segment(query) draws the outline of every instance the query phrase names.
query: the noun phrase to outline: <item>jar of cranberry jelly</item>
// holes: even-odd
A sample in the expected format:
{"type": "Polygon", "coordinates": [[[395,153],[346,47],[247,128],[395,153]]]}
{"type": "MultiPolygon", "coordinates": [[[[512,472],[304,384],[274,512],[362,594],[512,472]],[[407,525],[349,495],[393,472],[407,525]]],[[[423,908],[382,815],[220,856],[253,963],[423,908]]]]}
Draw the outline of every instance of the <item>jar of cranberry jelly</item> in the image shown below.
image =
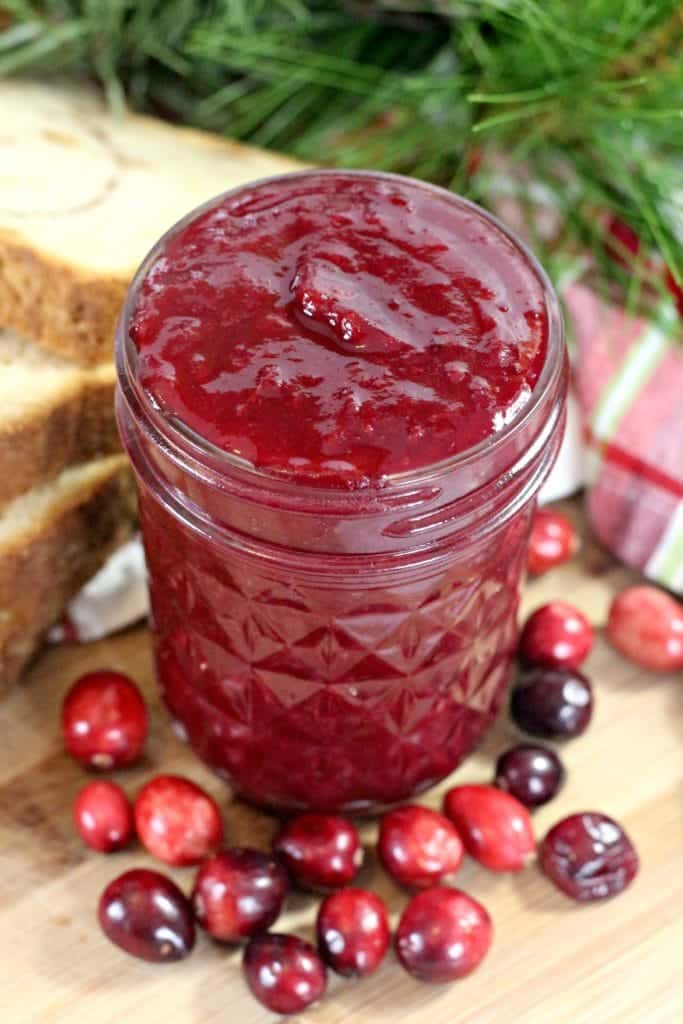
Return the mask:
{"type": "Polygon", "coordinates": [[[487,213],[450,193],[403,177],[369,172],[307,171],[255,183],[222,196],[186,217],[156,245],[132,283],[119,327],[117,407],[121,434],[135,468],[149,575],[156,668],[165,703],[198,754],[248,799],[269,807],[362,810],[386,806],[430,787],[453,770],[487,730],[504,698],[515,644],[518,595],[535,496],[556,455],[563,430],[567,370],[560,314],[552,287],[531,254],[487,213]]]}

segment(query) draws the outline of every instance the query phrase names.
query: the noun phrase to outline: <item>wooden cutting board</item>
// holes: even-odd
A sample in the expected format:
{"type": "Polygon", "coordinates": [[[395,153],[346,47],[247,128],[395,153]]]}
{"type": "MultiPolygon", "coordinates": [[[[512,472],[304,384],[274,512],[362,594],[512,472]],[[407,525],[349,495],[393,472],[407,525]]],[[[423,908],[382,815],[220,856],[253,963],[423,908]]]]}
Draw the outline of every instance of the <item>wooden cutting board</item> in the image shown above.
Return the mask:
{"type": "MultiPolygon", "coordinates": [[[[559,798],[534,816],[539,836],[557,819],[572,811],[600,809],[624,822],[642,857],[641,873],[627,893],[603,905],[577,906],[555,890],[533,865],[520,876],[495,876],[469,861],[460,873],[459,884],[486,904],[496,924],[495,943],[487,960],[472,977],[450,986],[427,987],[410,979],[390,957],[374,977],[357,984],[333,978],[325,1001],[305,1014],[308,1024],[383,1024],[672,1024],[683,1019],[680,955],[683,948],[683,835],[681,778],[683,765],[683,679],[651,676],[620,658],[600,638],[587,666],[596,690],[596,716],[586,735],[562,747],[569,778],[559,798]]],[[[207,787],[224,806],[228,842],[266,847],[276,825],[271,818],[238,803],[173,734],[154,694],[148,632],[140,628],[90,647],[53,650],[43,656],[23,685],[0,706],[0,1020],[5,1024],[257,1024],[274,1019],[253,1000],[240,977],[240,953],[216,947],[202,935],[191,958],[177,965],[153,966],[128,958],[101,936],[94,918],[98,897],[106,882],[125,869],[153,863],[139,848],[106,858],[86,850],[72,830],[70,803],[87,776],[62,751],[58,723],[61,698],[75,676],[104,665],[128,672],[140,682],[153,705],[153,725],[145,761],[138,769],[115,776],[131,794],[155,771],[183,772],[207,787]]],[[[600,626],[612,594],[630,579],[605,553],[586,541],[579,559],[526,587],[525,612],[555,596],[572,600],[600,626]]],[[[504,715],[477,754],[423,802],[438,807],[441,792],[455,781],[489,781],[494,757],[517,737],[504,715]]],[[[407,897],[384,876],[371,853],[359,880],[388,899],[394,921],[407,897]]],[[[296,894],[277,927],[310,936],[316,900],[296,894]]],[[[186,891],[192,886],[192,869],[172,872],[186,891]]],[[[363,837],[372,844],[375,823],[362,824],[363,837]]]]}

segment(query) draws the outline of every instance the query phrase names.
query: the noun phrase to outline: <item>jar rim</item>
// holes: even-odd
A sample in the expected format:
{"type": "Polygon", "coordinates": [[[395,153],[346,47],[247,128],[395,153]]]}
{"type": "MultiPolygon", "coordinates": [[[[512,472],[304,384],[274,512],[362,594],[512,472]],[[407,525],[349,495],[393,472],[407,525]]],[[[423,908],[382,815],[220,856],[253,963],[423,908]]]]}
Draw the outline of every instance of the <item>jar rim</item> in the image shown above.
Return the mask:
{"type": "Polygon", "coordinates": [[[368,169],[306,168],[301,170],[259,178],[223,192],[194,208],[170,227],[158,240],[143,259],[129,286],[116,328],[116,360],[119,383],[135,391],[138,404],[157,432],[173,449],[180,449],[195,462],[212,472],[238,475],[245,482],[266,487],[272,491],[338,501],[359,496],[357,489],[305,483],[265,469],[220,448],[200,435],[181,420],[164,414],[140,384],[135,369],[137,352],[128,328],[137,306],[139,291],[151,267],[170,240],[187,225],[222,202],[249,189],[307,177],[357,177],[399,182],[423,189],[467,209],[486,221],[520,252],[537,279],[545,306],[548,326],[547,351],[542,370],[527,402],[501,430],[489,435],[473,446],[436,462],[384,476],[363,486],[362,491],[366,500],[375,496],[384,498],[407,487],[411,489],[436,484],[445,476],[476,463],[479,458],[492,456],[522,432],[562,374],[564,362],[564,326],[558,297],[546,272],[532,251],[516,234],[494,215],[477,204],[440,186],[404,175],[368,169]]]}

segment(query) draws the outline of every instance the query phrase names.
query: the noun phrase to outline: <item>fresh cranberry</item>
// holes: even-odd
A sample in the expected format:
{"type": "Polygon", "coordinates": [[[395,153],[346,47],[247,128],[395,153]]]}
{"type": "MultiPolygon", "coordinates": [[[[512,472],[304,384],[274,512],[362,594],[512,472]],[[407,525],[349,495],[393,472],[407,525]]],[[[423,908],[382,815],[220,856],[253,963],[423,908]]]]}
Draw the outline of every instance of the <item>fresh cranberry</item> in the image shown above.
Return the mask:
{"type": "Polygon", "coordinates": [[[206,792],[189,780],[175,775],[159,775],[147,783],[138,793],[134,806],[135,825],[140,840],[151,854],[170,865],[183,866],[197,864],[215,850],[222,842],[223,830],[220,812],[216,803],[206,792]]]}
{"type": "Polygon", "coordinates": [[[272,858],[258,850],[247,848],[235,848],[222,851],[202,864],[198,871],[192,895],[192,900],[198,922],[213,938],[223,942],[236,943],[270,927],[279,916],[288,888],[288,879],[284,868],[272,858]]]}
{"type": "Polygon", "coordinates": [[[585,676],[574,670],[538,668],[529,673],[513,691],[510,706],[513,719],[522,730],[534,736],[550,738],[571,738],[580,735],[590,723],[593,707],[593,697],[591,684],[585,676]]]}
{"type": "Polygon", "coordinates": [[[568,561],[577,550],[579,545],[578,536],[572,524],[566,517],[551,509],[538,509],[533,519],[529,543],[528,560],[528,571],[534,575],[540,575],[555,567],[568,561]]]}
{"type": "Polygon", "coordinates": [[[190,903],[174,882],[155,871],[136,869],[124,873],[109,884],[102,894],[99,905],[98,916],[102,930],[112,942],[131,955],[153,962],[179,961],[189,955],[195,943],[195,928],[190,903]]]}
{"type": "Polygon", "coordinates": [[[311,813],[300,815],[286,824],[274,841],[273,848],[296,883],[301,887],[324,890],[343,887],[354,879],[363,861],[363,851],[357,829],[347,820],[338,816],[311,813]]]}
{"type": "Polygon", "coordinates": [[[75,799],[73,807],[73,818],[78,832],[85,843],[93,849],[105,853],[117,851],[128,845],[132,838],[134,831],[133,812],[129,801],[124,791],[115,783],[107,781],[94,781],[84,787],[75,799]]]}
{"type": "Polygon", "coordinates": [[[539,861],[543,870],[559,889],[576,901],[596,901],[618,894],[630,884],[638,872],[638,857],[632,842],[617,822],[601,813],[587,812],[572,815],[560,821],[548,833],[539,848],[539,861]]]}
{"type": "Polygon", "coordinates": [[[436,811],[417,805],[407,805],[385,814],[381,821],[378,843],[379,857],[386,870],[401,884],[422,888],[436,884],[459,869],[464,856],[463,844],[452,823],[436,811]]]}
{"type": "Polygon", "coordinates": [[[138,687],[126,676],[113,671],[102,670],[84,675],[75,682],[66,695],[62,709],[62,729],[65,746],[72,756],[89,767],[101,769],[119,768],[134,762],[139,756],[146,738],[148,726],[147,708],[138,687]]]}
{"type": "Polygon", "coordinates": [[[594,641],[594,633],[591,624],[583,614],[572,606],[563,602],[555,601],[538,608],[527,620],[522,630],[519,643],[519,657],[523,664],[532,667],[565,668],[577,668],[586,658],[592,649],[594,641]]]}
{"type": "Polygon", "coordinates": [[[324,995],[326,984],[326,969],[317,952],[311,944],[293,935],[267,933],[250,938],[243,955],[243,972],[248,985],[254,997],[273,1013],[287,1014],[301,1012],[324,995]]]}
{"type": "Polygon", "coordinates": [[[495,771],[495,786],[508,792],[527,807],[536,807],[547,803],[557,794],[563,783],[565,775],[564,768],[557,754],[549,748],[540,745],[520,744],[502,753],[497,761],[495,771]]]}
{"type": "Polygon", "coordinates": [[[461,890],[443,887],[434,887],[418,893],[410,900],[402,914],[395,936],[395,950],[400,963],[412,975],[422,981],[439,983],[452,981],[464,977],[476,968],[486,954],[491,944],[493,929],[489,914],[484,907],[461,890]]]}
{"type": "Polygon", "coordinates": [[[444,799],[444,811],[459,832],[468,853],[486,868],[495,871],[518,871],[524,868],[534,851],[535,842],[530,814],[526,807],[511,795],[492,786],[482,785],[461,785],[448,790],[444,799]]]}
{"type": "Polygon", "coordinates": [[[323,959],[339,974],[348,977],[364,977],[370,975],[378,968],[388,949],[390,932],[386,906],[379,896],[371,892],[355,888],[345,888],[326,897],[319,908],[316,927],[318,946],[323,959]]]}
{"type": "Polygon", "coordinates": [[[607,636],[612,645],[629,659],[649,670],[672,672],[683,668],[683,605],[668,594],[652,586],[643,585],[628,588],[613,599],[607,623],[607,636]]]}

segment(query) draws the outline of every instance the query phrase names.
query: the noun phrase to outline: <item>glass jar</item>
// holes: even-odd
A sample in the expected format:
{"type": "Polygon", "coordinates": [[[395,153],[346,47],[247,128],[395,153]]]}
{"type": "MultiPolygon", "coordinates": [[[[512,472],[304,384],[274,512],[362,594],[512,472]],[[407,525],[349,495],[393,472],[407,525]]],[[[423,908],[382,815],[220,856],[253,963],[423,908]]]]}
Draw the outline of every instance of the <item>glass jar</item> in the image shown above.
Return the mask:
{"type": "MultiPolygon", "coordinates": [[[[304,486],[259,469],[219,450],[161,411],[140,385],[129,325],[141,284],[169,236],[158,243],[134,278],[119,324],[117,411],[121,435],[135,469],[149,578],[156,669],[165,703],[196,752],[247,799],[272,808],[364,811],[384,807],[427,789],[451,772],[479,740],[504,700],[516,643],[519,588],[524,573],[528,533],[538,491],[558,452],[564,421],[567,369],[560,312],[551,284],[530,253],[487,213],[465,205],[496,225],[535,270],[550,330],[545,364],[527,405],[501,430],[473,448],[437,464],[384,479],[380,485],[353,491],[304,486]]],[[[196,211],[168,233],[179,231],[196,211]]]]}

